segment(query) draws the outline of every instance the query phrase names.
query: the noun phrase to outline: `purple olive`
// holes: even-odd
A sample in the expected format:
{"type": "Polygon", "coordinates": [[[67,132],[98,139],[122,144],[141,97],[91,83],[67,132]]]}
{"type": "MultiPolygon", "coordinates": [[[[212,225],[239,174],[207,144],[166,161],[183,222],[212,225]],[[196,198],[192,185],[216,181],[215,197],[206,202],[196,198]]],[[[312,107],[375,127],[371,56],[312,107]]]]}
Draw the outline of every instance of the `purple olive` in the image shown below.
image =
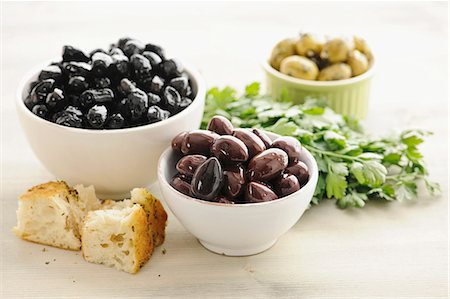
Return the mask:
{"type": "Polygon", "coordinates": [[[209,121],[207,129],[211,131],[215,132],[220,135],[230,135],[232,134],[234,129],[233,126],[230,121],[226,118],[222,116],[216,115],[209,121]]]}
{"type": "Polygon", "coordinates": [[[172,139],[172,141],[171,145],[173,150],[179,154],[182,154],[181,147],[183,141],[188,134],[188,132],[182,132],[180,133],[172,139]]]}
{"type": "Polygon", "coordinates": [[[191,196],[192,196],[191,191],[191,184],[188,182],[182,179],[182,177],[178,175],[175,175],[172,179],[170,183],[170,185],[178,191],[186,195],[191,196]]]}
{"type": "Polygon", "coordinates": [[[183,154],[201,154],[209,156],[211,147],[215,141],[220,135],[216,133],[206,130],[193,130],[187,134],[183,141],[181,145],[181,150],[183,154]]]}
{"type": "Polygon", "coordinates": [[[305,163],[301,161],[297,161],[297,162],[290,164],[285,170],[285,172],[296,176],[301,186],[303,186],[308,182],[309,178],[309,172],[308,167],[305,163]]]}
{"type": "Polygon", "coordinates": [[[216,157],[223,163],[242,162],[246,162],[249,157],[248,150],[246,146],[242,141],[235,137],[227,135],[218,137],[211,148],[211,153],[216,157]]]}
{"type": "Polygon", "coordinates": [[[229,204],[234,204],[234,202],[228,199],[224,196],[223,195],[219,195],[216,199],[216,200],[218,203],[229,204]]]}
{"type": "Polygon", "coordinates": [[[288,164],[288,156],[283,150],[275,148],[271,148],[262,152],[256,156],[249,162],[248,167],[248,173],[250,180],[254,181],[253,180],[266,182],[271,180],[275,178],[281,174],[288,164]]]}
{"type": "Polygon", "coordinates": [[[257,182],[250,182],[247,186],[246,190],[245,197],[246,202],[251,203],[270,201],[274,200],[278,198],[276,194],[267,186],[257,182]]]}
{"type": "Polygon", "coordinates": [[[256,135],[250,131],[246,129],[235,129],[233,133],[233,136],[239,139],[247,146],[250,159],[256,155],[264,151],[266,148],[264,144],[260,138],[256,135]]]}
{"type": "Polygon", "coordinates": [[[180,174],[182,174],[188,177],[192,177],[197,168],[208,159],[206,157],[202,155],[187,155],[189,156],[185,156],[179,160],[176,166],[176,168],[180,174]]]}
{"type": "Polygon", "coordinates": [[[194,197],[205,200],[210,201],[214,201],[216,197],[219,193],[222,187],[223,183],[223,171],[218,159],[214,157],[211,157],[198,167],[193,176],[191,184],[191,191],[194,197]]]}
{"type": "Polygon", "coordinates": [[[232,165],[234,166],[229,166],[224,169],[224,184],[222,188],[223,193],[228,197],[232,198],[236,198],[242,195],[245,188],[246,180],[245,173],[245,169],[240,165],[232,165]]]}
{"type": "Polygon", "coordinates": [[[268,137],[266,133],[265,133],[261,130],[257,129],[253,129],[252,131],[255,135],[259,137],[266,147],[266,148],[270,148],[272,144],[272,140],[268,137]]]}
{"type": "Polygon", "coordinates": [[[300,159],[301,153],[301,145],[299,141],[295,138],[290,136],[281,136],[274,140],[272,144],[272,148],[278,148],[284,151],[288,154],[289,160],[290,163],[294,163],[298,161],[300,159]]]}
{"type": "Polygon", "coordinates": [[[279,197],[283,197],[291,194],[297,191],[301,188],[300,184],[296,176],[291,174],[283,174],[273,182],[274,188],[279,197]]]}

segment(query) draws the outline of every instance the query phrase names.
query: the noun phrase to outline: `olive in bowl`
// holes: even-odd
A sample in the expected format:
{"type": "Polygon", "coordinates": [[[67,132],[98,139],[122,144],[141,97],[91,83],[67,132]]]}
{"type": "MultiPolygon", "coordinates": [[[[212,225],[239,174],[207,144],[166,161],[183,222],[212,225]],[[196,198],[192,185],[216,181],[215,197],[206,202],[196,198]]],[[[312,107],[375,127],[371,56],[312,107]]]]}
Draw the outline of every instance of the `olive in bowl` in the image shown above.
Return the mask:
{"type": "MultiPolygon", "coordinates": [[[[268,167],[264,171],[269,170],[270,174],[265,174],[266,178],[251,179],[248,175],[261,176],[261,172],[248,173],[248,163],[227,163],[211,154],[207,155],[203,153],[202,163],[189,163],[196,170],[190,169],[190,174],[180,173],[179,161],[183,156],[181,152],[174,150],[171,146],[164,151],[159,161],[158,172],[158,178],[161,190],[166,202],[171,210],[184,227],[196,237],[205,248],[217,253],[232,256],[245,256],[259,253],[271,247],[281,235],[288,231],[299,219],[310,203],[317,183],[318,175],[318,170],[316,162],[312,155],[306,149],[302,147],[300,157],[289,162],[289,158],[284,150],[274,147],[269,148],[269,154],[265,153],[262,158],[257,155],[253,158],[265,160],[273,151],[281,160],[277,162],[271,159],[273,167],[268,167]],[[307,181],[302,184],[296,175],[303,175],[298,169],[297,163],[303,164],[300,168],[307,169],[307,181]],[[294,173],[280,171],[280,163],[289,165],[294,173]],[[198,188],[198,181],[202,181],[201,188],[198,188]],[[199,177],[195,177],[196,172],[202,173],[199,177]],[[223,183],[232,181],[232,184],[223,183]]],[[[269,138],[271,142],[281,137],[275,134],[259,131],[269,138]]],[[[216,141],[223,137],[232,135],[216,135],[216,141]]],[[[258,162],[257,167],[263,167],[258,162]]],[[[179,142],[174,142],[177,147],[179,142]]]]}
{"type": "MultiPolygon", "coordinates": [[[[151,123],[138,123],[132,127],[123,127],[124,116],[119,113],[109,113],[108,103],[104,104],[106,111],[106,121],[117,128],[103,129],[100,124],[105,121],[105,111],[99,103],[88,104],[85,111],[81,102],[75,106],[63,108],[66,112],[59,116],[60,120],[68,124],[59,124],[39,116],[27,107],[27,101],[32,83],[44,78],[42,72],[51,62],[46,62],[32,70],[24,77],[17,90],[16,107],[20,122],[29,144],[36,156],[55,177],[73,184],[95,185],[101,198],[124,198],[135,186],[146,186],[157,179],[157,161],[168,143],[182,130],[193,130],[201,124],[206,90],[203,78],[193,67],[185,64],[183,70],[189,81],[192,88],[192,103],[183,110],[166,119],[151,123]],[[91,121],[89,128],[84,128],[84,121],[91,121]],[[97,125],[101,128],[91,128],[97,125]]],[[[122,78],[114,91],[114,96],[122,92],[124,97],[133,88],[122,78]]],[[[46,97],[42,96],[44,92],[36,93],[39,102],[44,98],[56,102],[61,93],[55,89],[46,97]]],[[[72,88],[81,95],[84,81],[72,75],[72,88]]],[[[107,102],[109,92],[95,92],[93,97],[107,102]]],[[[127,64],[115,64],[116,70],[124,71],[127,64]]],[[[91,96],[87,92],[82,101],[90,101],[91,96]]],[[[102,73],[102,64],[97,63],[98,73],[102,73]]],[[[129,44],[127,52],[140,51],[137,47],[134,51],[129,44]]],[[[90,55],[85,55],[88,61],[90,55]]],[[[134,95],[129,98],[135,100],[134,95]]]]}
{"type": "Polygon", "coordinates": [[[374,56],[366,41],[360,37],[346,38],[335,37],[325,41],[309,33],[304,33],[295,38],[284,39],[276,44],[267,59],[263,61],[262,66],[265,72],[267,92],[275,99],[288,96],[294,103],[303,103],[307,97],[319,98],[325,98],[332,109],[339,113],[363,119],[367,113],[371,82],[374,72],[374,56]]]}

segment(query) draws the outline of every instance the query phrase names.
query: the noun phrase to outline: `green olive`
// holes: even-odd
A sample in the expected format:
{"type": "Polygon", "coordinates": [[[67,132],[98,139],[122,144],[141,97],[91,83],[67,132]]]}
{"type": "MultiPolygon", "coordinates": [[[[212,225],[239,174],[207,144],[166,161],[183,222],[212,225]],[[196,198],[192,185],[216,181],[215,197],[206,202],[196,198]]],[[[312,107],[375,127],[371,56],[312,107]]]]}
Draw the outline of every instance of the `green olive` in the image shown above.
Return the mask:
{"type": "Polygon", "coordinates": [[[281,73],[297,78],[309,80],[315,80],[319,72],[317,65],[311,60],[307,58],[298,55],[294,55],[286,58],[281,61],[280,70],[281,73]]]}
{"type": "Polygon", "coordinates": [[[323,48],[319,56],[323,59],[328,59],[331,63],[342,62],[346,61],[348,57],[349,53],[352,49],[353,48],[351,44],[345,40],[341,38],[335,38],[331,40],[330,40],[324,44],[323,48]]]}
{"type": "Polygon", "coordinates": [[[352,70],[350,66],[348,64],[344,63],[338,63],[329,66],[321,70],[319,74],[318,79],[320,81],[326,81],[339,80],[346,79],[350,78],[352,74],[352,70]]]}
{"type": "Polygon", "coordinates": [[[273,49],[270,58],[269,62],[272,67],[278,70],[280,69],[280,64],[283,59],[287,57],[295,54],[295,40],[293,39],[285,39],[281,41],[277,43],[277,44],[273,49]]]}
{"type": "Polygon", "coordinates": [[[363,38],[356,36],[354,36],[353,39],[355,47],[355,49],[359,51],[367,57],[370,66],[372,64],[373,60],[373,55],[371,50],[367,43],[363,38]]]}
{"type": "Polygon", "coordinates": [[[353,76],[357,76],[367,71],[369,67],[369,63],[367,57],[359,51],[357,50],[353,50],[350,54],[347,62],[350,66],[352,70],[352,74],[353,76]]]}
{"type": "Polygon", "coordinates": [[[306,33],[307,34],[302,34],[295,46],[296,46],[296,53],[302,56],[311,56],[315,54],[316,53],[320,53],[321,50],[323,46],[323,44],[314,36],[312,34],[306,33]]]}

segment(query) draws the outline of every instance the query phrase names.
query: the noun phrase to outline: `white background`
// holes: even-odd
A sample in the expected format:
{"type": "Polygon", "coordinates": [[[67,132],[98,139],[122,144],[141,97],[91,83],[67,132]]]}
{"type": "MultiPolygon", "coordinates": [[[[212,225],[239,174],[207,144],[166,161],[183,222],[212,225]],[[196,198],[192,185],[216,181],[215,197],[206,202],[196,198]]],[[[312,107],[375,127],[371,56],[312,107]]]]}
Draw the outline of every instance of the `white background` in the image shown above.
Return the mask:
{"type": "Polygon", "coordinates": [[[3,3],[1,119],[3,157],[2,161],[1,294],[4,298],[21,297],[137,297],[141,296],[172,297],[238,297],[353,298],[442,298],[448,294],[448,3],[324,3],[267,2],[197,3],[35,3],[3,3]],[[441,183],[443,193],[440,199],[430,199],[423,191],[418,202],[396,203],[371,203],[361,210],[338,210],[330,200],[308,211],[291,231],[284,235],[272,249],[260,255],[242,258],[228,258],[208,252],[170,214],[165,256],[158,250],[148,264],[136,275],[125,274],[112,269],[84,262],[79,253],[67,252],[19,240],[10,232],[16,221],[17,196],[31,186],[54,178],[34,157],[20,129],[13,104],[18,82],[28,69],[45,60],[59,55],[63,44],[72,44],[88,51],[98,47],[105,47],[120,37],[128,35],[163,45],[169,54],[195,65],[205,77],[209,86],[230,84],[239,88],[252,81],[263,79],[260,63],[278,39],[297,34],[301,30],[332,34],[359,34],[365,37],[373,47],[377,63],[369,115],[364,125],[369,132],[379,135],[406,128],[420,128],[433,131],[435,135],[429,138],[423,148],[433,178],[441,183]]]}

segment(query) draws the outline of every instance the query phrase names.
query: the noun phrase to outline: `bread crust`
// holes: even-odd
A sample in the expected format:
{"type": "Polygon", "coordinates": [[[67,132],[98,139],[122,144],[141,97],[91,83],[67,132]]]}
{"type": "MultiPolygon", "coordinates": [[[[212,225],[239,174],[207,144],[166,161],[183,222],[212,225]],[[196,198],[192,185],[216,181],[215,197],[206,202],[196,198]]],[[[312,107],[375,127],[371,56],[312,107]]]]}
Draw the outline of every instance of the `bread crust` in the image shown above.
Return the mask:
{"type": "Polygon", "coordinates": [[[66,196],[67,201],[69,201],[69,196],[78,197],[78,192],[74,189],[68,186],[65,181],[51,181],[46,183],[45,183],[34,186],[21,195],[19,199],[22,200],[32,200],[44,198],[48,198],[49,199],[56,195],[62,195],[66,196]]]}

